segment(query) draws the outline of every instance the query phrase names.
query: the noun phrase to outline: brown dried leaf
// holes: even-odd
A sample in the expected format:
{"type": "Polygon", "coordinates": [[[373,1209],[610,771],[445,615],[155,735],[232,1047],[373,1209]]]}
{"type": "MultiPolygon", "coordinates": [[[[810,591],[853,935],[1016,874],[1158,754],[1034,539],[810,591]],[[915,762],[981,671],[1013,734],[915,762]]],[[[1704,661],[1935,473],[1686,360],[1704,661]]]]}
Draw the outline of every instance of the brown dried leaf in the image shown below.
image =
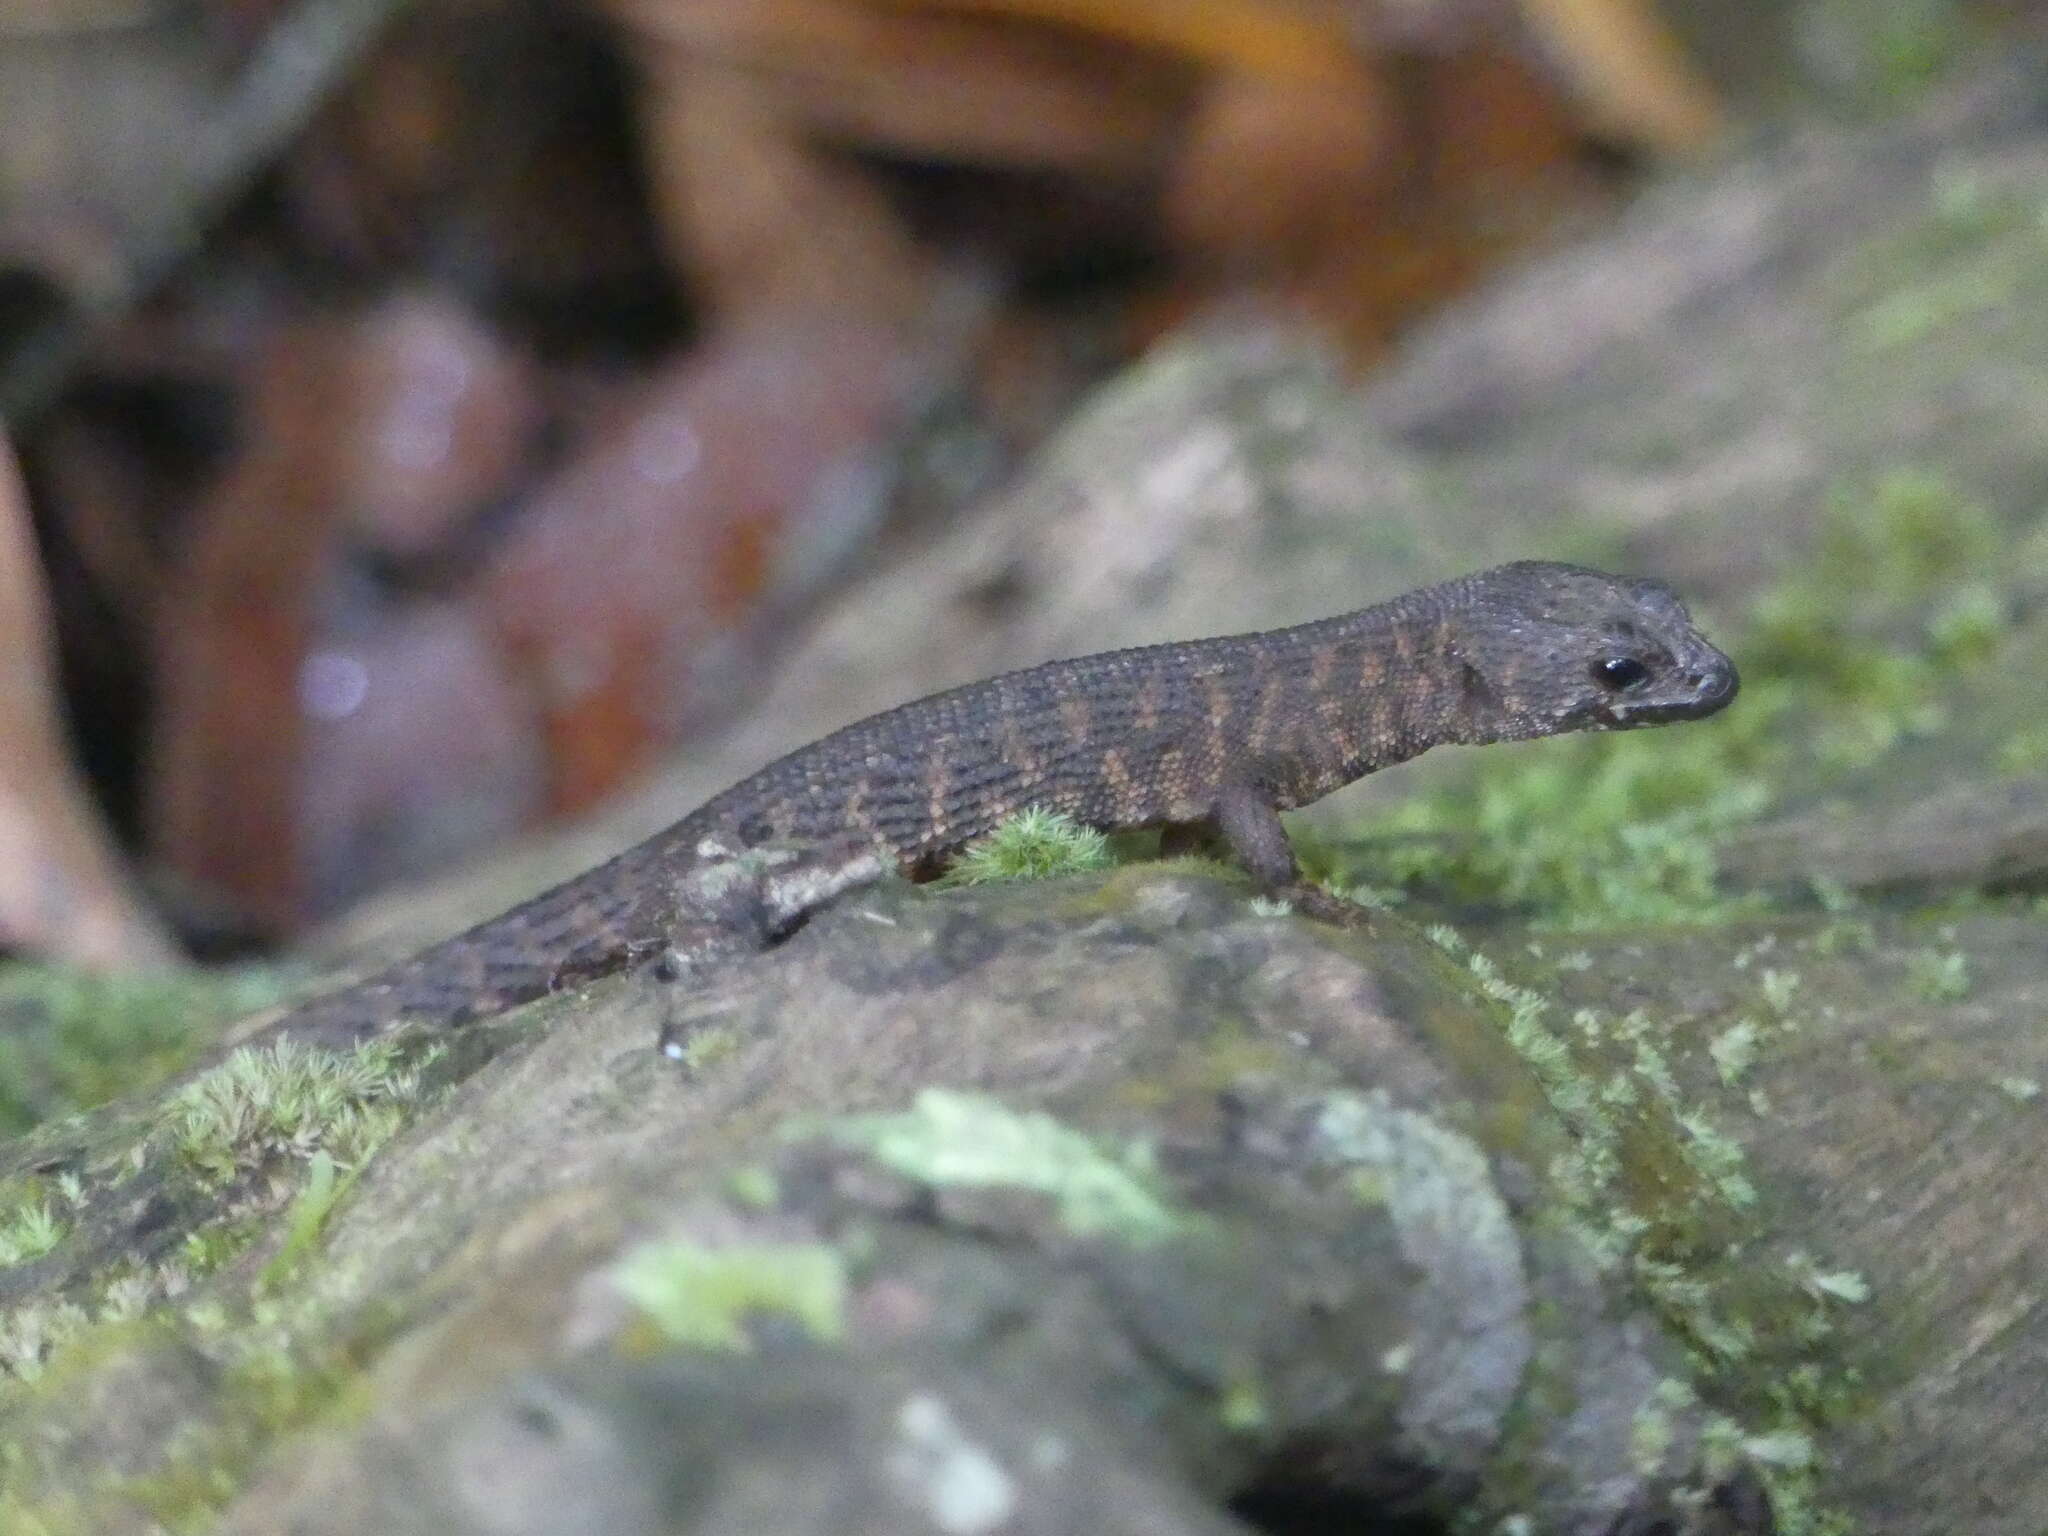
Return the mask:
{"type": "Polygon", "coordinates": [[[539,491],[487,568],[480,593],[549,741],[554,810],[584,808],[733,696],[740,681],[761,667],[776,629],[858,546],[882,511],[898,444],[929,364],[904,350],[893,327],[788,317],[723,332],[660,370],[615,421],[593,435],[539,491]]]}
{"type": "Polygon", "coordinates": [[[8,444],[0,437],[0,945],[95,968],[135,968],[170,964],[175,953],[153,917],[133,898],[114,847],[70,764],[53,689],[48,616],[23,488],[8,444]]]}
{"type": "Polygon", "coordinates": [[[189,538],[166,584],[156,633],[157,710],[147,772],[151,850],[189,892],[231,924],[279,934],[383,878],[432,866],[481,834],[519,825],[537,798],[516,705],[468,611],[428,598],[396,603],[341,579],[347,546],[372,550],[397,565],[429,566],[526,473],[539,423],[529,376],[488,331],[442,298],[402,295],[368,314],[304,323],[275,333],[248,390],[254,413],[246,450],[194,512],[189,538]]]}
{"type": "Polygon", "coordinates": [[[613,0],[618,14],[656,47],[647,62],[658,69],[712,69],[744,81],[789,124],[788,134],[961,163],[1048,166],[1097,174],[1126,174],[1155,156],[1198,74],[1185,61],[1068,28],[1004,24],[971,15],[909,13],[852,0],[613,0]]]}

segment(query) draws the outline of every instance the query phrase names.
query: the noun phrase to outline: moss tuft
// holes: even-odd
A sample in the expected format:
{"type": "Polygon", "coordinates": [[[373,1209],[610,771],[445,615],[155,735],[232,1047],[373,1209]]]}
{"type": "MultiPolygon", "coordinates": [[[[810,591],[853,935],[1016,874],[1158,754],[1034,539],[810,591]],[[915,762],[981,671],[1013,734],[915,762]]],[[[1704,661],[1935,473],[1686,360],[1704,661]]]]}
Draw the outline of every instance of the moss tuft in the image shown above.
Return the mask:
{"type": "Polygon", "coordinates": [[[1108,840],[1101,832],[1083,826],[1061,813],[1030,807],[1006,819],[993,833],[969,846],[954,861],[942,877],[941,884],[968,885],[1043,879],[1107,867],[1113,862],[1108,840]]]}
{"type": "Polygon", "coordinates": [[[10,1267],[40,1257],[54,1249],[64,1236],[66,1229],[64,1221],[53,1211],[48,1199],[33,1201],[22,1199],[0,1216],[0,1268],[10,1267]]]}
{"type": "Polygon", "coordinates": [[[210,1180],[222,1182],[280,1156],[308,1158],[323,1150],[345,1167],[359,1163],[399,1127],[402,1106],[418,1096],[419,1070],[400,1070],[398,1048],[389,1042],[373,1041],[343,1054],[311,1049],[282,1038],[267,1049],[249,1047],[234,1053],[224,1064],[180,1089],[169,1103],[171,1137],[179,1157],[210,1180]]]}

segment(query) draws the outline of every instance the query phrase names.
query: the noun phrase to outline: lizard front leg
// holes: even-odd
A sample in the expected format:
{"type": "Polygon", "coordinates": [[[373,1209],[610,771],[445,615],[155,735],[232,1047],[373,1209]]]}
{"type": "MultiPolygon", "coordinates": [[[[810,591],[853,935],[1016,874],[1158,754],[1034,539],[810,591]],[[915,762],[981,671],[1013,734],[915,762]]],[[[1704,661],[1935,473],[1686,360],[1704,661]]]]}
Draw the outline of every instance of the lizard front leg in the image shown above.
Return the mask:
{"type": "Polygon", "coordinates": [[[1220,842],[1262,888],[1289,901],[1302,915],[1343,926],[1356,926],[1368,920],[1367,909],[1304,880],[1278,811],[1270,796],[1250,783],[1228,785],[1218,794],[1212,816],[1195,827],[1220,842]]]}
{"type": "Polygon", "coordinates": [[[1161,831],[1160,855],[1167,858],[1221,848],[1267,890],[1278,893],[1290,889],[1299,882],[1299,872],[1286,831],[1270,798],[1250,784],[1227,785],[1218,795],[1209,815],[1197,821],[1168,823],[1161,831]]]}
{"type": "MultiPolygon", "coordinates": [[[[850,839],[811,848],[775,845],[740,849],[708,837],[695,847],[696,860],[676,883],[667,943],[652,965],[652,975],[664,982],[692,982],[720,960],[767,949],[787,938],[811,916],[848,890],[872,883],[891,871],[895,864],[871,843],[850,839]]],[[[678,1026],[673,1008],[661,1032],[660,1049],[672,1058],[682,1057],[687,1028],[678,1026]]]]}
{"type": "Polygon", "coordinates": [[[1277,893],[1300,884],[1299,868],[1279,813],[1269,795],[1248,783],[1227,784],[1217,796],[1211,819],[1218,837],[1233,856],[1261,886],[1277,893]]]}

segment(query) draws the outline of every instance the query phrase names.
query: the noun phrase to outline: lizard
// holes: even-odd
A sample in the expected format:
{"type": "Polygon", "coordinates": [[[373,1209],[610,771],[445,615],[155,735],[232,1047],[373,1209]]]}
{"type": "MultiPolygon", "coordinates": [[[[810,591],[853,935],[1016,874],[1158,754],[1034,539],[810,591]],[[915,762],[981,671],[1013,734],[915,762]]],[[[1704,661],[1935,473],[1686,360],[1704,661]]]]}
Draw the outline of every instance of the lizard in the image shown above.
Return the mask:
{"type": "Polygon", "coordinates": [[[668,980],[688,976],[718,954],[770,947],[843,892],[894,873],[927,874],[1019,810],[1039,806],[1105,832],[1151,828],[1218,841],[1268,892],[1299,890],[1299,870],[1280,816],[1376,770],[1445,744],[1478,744],[1696,720],[1726,707],[1739,687],[1735,664],[1703,636],[1668,585],[1556,563],[1523,560],[1417,589],[1378,605],[1293,627],[1125,649],[1047,663],[924,697],[850,724],[765,766],[646,841],[526,902],[344,989],[302,1003],[260,1033],[342,1049],[414,1024],[454,1026],[643,961],[668,980]]]}

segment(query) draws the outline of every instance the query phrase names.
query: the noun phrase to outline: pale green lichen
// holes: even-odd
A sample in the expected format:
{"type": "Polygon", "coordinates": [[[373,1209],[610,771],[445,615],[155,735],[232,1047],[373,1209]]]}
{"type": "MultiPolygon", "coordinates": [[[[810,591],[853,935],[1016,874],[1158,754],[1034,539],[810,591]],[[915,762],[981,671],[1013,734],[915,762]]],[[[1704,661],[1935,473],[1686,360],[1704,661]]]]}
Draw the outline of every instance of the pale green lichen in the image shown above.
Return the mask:
{"type": "Polygon", "coordinates": [[[1406,1245],[1431,1255],[1434,1263],[1453,1250],[1471,1255],[1490,1268],[1500,1268],[1516,1243],[1512,1219],[1496,1186],[1485,1154],[1471,1139],[1427,1115],[1397,1107],[1384,1091],[1341,1093],[1325,1097],[1313,1125],[1321,1152],[1351,1168],[1354,1180],[1369,1179],[1375,1205],[1383,1206],[1406,1245]]]}
{"type": "Polygon", "coordinates": [[[1252,1433],[1265,1429],[1270,1419],[1270,1407],[1260,1383],[1253,1377],[1238,1377],[1226,1383],[1218,1397],[1218,1419],[1225,1428],[1238,1433],[1252,1433]]]}
{"type": "Polygon", "coordinates": [[[1802,978],[1797,972],[1766,968],[1760,973],[1759,982],[1765,1002],[1773,1013],[1781,1018],[1789,1013],[1793,998],[1801,984],[1802,978]]]}
{"type": "Polygon", "coordinates": [[[1108,841],[1101,832],[1083,826],[1064,814],[1030,806],[1005,820],[994,832],[970,845],[955,859],[942,878],[942,884],[965,885],[1037,880],[1109,867],[1113,860],[1108,841]]]}
{"type": "Polygon", "coordinates": [[[0,1370],[22,1382],[33,1382],[42,1375],[51,1354],[89,1327],[93,1318],[82,1306],[70,1301],[28,1303],[0,1314],[0,1370]]]}
{"type": "Polygon", "coordinates": [[[1745,1170],[1746,1159],[1741,1145],[1720,1131],[1702,1111],[1689,1109],[1676,1117],[1688,1137],[1680,1146],[1688,1164],[1709,1181],[1727,1205],[1738,1210],[1752,1205],[1756,1199],[1756,1191],[1745,1170]]]}
{"type": "Polygon", "coordinates": [[[1739,1083],[1754,1065],[1759,1055],[1760,1029],[1753,1019],[1743,1018],[1712,1038],[1708,1048],[1720,1079],[1724,1085],[1732,1087],[1739,1083]]]}
{"type": "Polygon", "coordinates": [[[1971,986],[1967,956],[1959,951],[1943,951],[1924,949],[1907,955],[1907,984],[1916,995],[1930,1002],[1956,1002],[1968,996],[1971,986]]]}
{"type": "Polygon", "coordinates": [[[674,1239],[644,1243],[627,1252],[610,1271],[611,1284],[646,1316],[666,1341],[694,1347],[734,1351],[751,1348],[750,1324],[763,1317],[794,1318],[816,1342],[834,1343],[844,1336],[848,1282],[844,1257],[828,1245],[809,1243],[745,1242],[710,1244],[674,1239]]]}
{"type": "Polygon", "coordinates": [[[835,1140],[860,1147],[891,1170],[932,1187],[1016,1188],[1038,1192],[1053,1201],[1062,1224],[1077,1234],[1112,1233],[1131,1243],[1148,1243],[1168,1238],[1183,1228],[1187,1219],[1173,1208],[1158,1187],[1149,1150],[1139,1144],[1112,1149],[1040,1112],[1017,1112],[991,1097],[933,1088],[921,1092],[908,1112],[841,1119],[830,1127],[835,1140]]]}
{"type": "MultiPolygon", "coordinates": [[[[1335,1092],[1322,1097],[1313,1119],[1313,1146],[1319,1161],[1335,1163],[1374,1185],[1373,1205],[1384,1212],[1402,1252],[1425,1272],[1455,1274],[1459,1281],[1437,1303],[1463,1314],[1456,1344],[1439,1337],[1435,1369],[1463,1384],[1463,1399],[1455,1411],[1460,1421],[1506,1414],[1524,1382],[1519,1352],[1535,1346],[1522,1241],[1488,1154],[1476,1141],[1438,1115],[1400,1106],[1386,1090],[1375,1088],[1364,1092],[1335,1092]]],[[[1446,1427],[1429,1420],[1441,1405],[1423,1405],[1408,1428],[1423,1440],[1446,1427]]]]}
{"type": "Polygon", "coordinates": [[[1639,1476],[1646,1478],[1654,1476],[1662,1469],[1676,1439],[1677,1427],[1670,1409],[1653,1397],[1639,1406],[1631,1418],[1629,1441],[1630,1459],[1639,1476]]]}
{"type": "Polygon", "coordinates": [[[931,1391],[919,1391],[902,1400],[879,1464],[897,1495],[919,1514],[916,1526],[954,1536],[974,1536],[1012,1527],[1023,1495],[1021,1486],[990,1447],[974,1435],[946,1399],[931,1391]]]}
{"type": "Polygon", "coordinates": [[[1784,1259],[1786,1269],[1801,1289],[1817,1300],[1852,1305],[1860,1304],[1868,1300],[1871,1293],[1868,1282],[1857,1272],[1845,1270],[1824,1271],[1804,1252],[1793,1252],[1784,1259]]]}

